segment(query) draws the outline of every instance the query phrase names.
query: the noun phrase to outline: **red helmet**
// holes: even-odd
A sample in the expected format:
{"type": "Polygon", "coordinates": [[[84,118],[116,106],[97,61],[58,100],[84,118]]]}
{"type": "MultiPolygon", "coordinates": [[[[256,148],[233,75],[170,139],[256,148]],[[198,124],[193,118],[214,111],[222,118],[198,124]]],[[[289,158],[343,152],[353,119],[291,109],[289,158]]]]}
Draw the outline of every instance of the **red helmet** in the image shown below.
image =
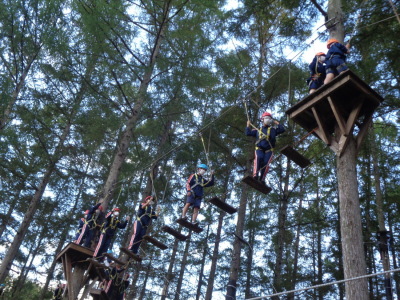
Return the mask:
{"type": "Polygon", "coordinates": [[[118,208],[113,208],[112,211],[114,212],[118,211],[119,213],[120,209],[118,208]]]}
{"type": "Polygon", "coordinates": [[[153,198],[153,196],[147,196],[144,200],[145,203],[148,199],[153,198]]]}
{"type": "Polygon", "coordinates": [[[336,39],[332,38],[328,40],[327,43],[327,48],[329,49],[331,45],[331,44],[335,43],[339,43],[340,42],[336,39]]]}
{"type": "Polygon", "coordinates": [[[267,112],[264,112],[261,117],[262,120],[263,118],[268,116],[271,117],[272,117],[271,113],[267,112]]]}
{"type": "Polygon", "coordinates": [[[103,207],[100,205],[98,208],[98,210],[103,211],[103,207]]]}
{"type": "Polygon", "coordinates": [[[317,54],[316,52],[316,56],[326,56],[326,54],[322,52],[318,52],[317,54]]]}
{"type": "Polygon", "coordinates": [[[89,214],[89,210],[87,210],[84,212],[84,216],[85,215],[89,214]]]}

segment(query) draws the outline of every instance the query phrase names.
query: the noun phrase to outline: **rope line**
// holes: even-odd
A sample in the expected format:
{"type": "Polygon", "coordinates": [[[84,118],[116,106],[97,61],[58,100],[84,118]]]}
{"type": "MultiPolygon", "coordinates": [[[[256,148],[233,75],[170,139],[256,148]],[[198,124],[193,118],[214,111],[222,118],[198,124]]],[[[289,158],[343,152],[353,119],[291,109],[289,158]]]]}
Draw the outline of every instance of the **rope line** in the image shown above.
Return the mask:
{"type": "Polygon", "coordinates": [[[315,289],[327,286],[344,283],[350,281],[352,281],[367,278],[385,274],[399,272],[400,268],[396,268],[398,269],[394,269],[386,271],[370,274],[355,277],[337,281],[316,285],[299,289],[298,289],[282,292],[277,293],[259,297],[251,298],[246,298],[246,300],[254,300],[265,299],[276,296],[289,294],[304,291],[311,289],[315,289]]]}

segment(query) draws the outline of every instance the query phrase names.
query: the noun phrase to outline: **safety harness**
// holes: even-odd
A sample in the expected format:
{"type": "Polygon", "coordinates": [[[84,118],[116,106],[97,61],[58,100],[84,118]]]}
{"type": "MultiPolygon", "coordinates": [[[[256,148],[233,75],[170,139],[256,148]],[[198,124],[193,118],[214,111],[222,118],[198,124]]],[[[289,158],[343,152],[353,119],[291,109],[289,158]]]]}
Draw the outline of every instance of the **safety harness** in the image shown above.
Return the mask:
{"type": "Polygon", "coordinates": [[[154,214],[153,212],[154,212],[153,208],[151,206],[150,208],[150,212],[147,212],[147,209],[145,209],[145,213],[140,216],[137,216],[137,221],[139,221],[143,227],[147,227],[144,225],[143,224],[141,218],[145,216],[148,216],[150,219],[151,221],[151,219],[154,214]]]}
{"type": "Polygon", "coordinates": [[[255,143],[256,147],[256,150],[261,150],[265,152],[269,152],[274,150],[274,149],[271,144],[269,140],[271,129],[271,127],[268,127],[267,132],[267,134],[264,134],[263,130],[262,132],[262,127],[259,128],[261,129],[257,129],[259,138],[255,143]],[[263,140],[266,139],[270,146],[270,149],[265,150],[260,147],[257,146],[257,144],[263,140]]]}
{"type": "Polygon", "coordinates": [[[111,217],[111,221],[110,221],[108,226],[107,227],[103,227],[104,225],[103,223],[102,229],[102,233],[104,233],[104,235],[109,228],[110,228],[114,230],[117,228],[117,224],[120,223],[120,220],[113,217],[111,217]]]}
{"type": "MultiPolygon", "coordinates": [[[[198,174],[196,173],[194,174],[195,178],[195,184],[189,188],[191,189],[189,190],[193,191],[193,188],[199,185],[203,187],[211,181],[211,179],[204,183],[203,182],[203,177],[201,181],[199,181],[198,176],[198,174]]],[[[196,195],[195,196],[196,198],[196,195]]]]}

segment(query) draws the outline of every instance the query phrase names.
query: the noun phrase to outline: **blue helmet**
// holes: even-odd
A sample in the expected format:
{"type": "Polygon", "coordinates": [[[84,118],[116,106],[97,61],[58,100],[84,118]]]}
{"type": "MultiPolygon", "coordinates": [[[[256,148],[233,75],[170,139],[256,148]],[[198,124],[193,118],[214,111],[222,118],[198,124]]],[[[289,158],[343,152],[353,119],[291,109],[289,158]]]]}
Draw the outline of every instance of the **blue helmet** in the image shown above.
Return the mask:
{"type": "Polygon", "coordinates": [[[203,164],[199,164],[197,167],[197,168],[201,168],[207,170],[208,170],[208,169],[207,165],[203,164]]]}

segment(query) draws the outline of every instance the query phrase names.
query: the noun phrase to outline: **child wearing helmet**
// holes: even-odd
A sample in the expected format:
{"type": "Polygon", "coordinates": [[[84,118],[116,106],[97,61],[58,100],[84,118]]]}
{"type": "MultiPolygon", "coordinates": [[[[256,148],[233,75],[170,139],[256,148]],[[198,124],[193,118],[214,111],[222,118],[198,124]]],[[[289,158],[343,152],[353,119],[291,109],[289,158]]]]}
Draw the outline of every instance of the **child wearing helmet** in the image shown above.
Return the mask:
{"type": "MultiPolygon", "coordinates": [[[[80,218],[78,224],[78,229],[76,233],[76,235],[73,242],[76,244],[81,234],[83,226],[85,225],[87,216],[89,212],[89,210],[86,210],[84,213],[84,217],[80,218]]],[[[84,241],[85,240],[81,239],[80,240],[79,244],[81,245],[84,241]]]]}
{"type": "Polygon", "coordinates": [[[119,219],[120,208],[114,208],[105,216],[105,221],[102,228],[100,238],[97,246],[93,255],[93,257],[100,261],[104,260],[103,254],[107,252],[107,250],[111,244],[112,239],[114,236],[117,228],[122,229],[126,228],[127,224],[130,219],[128,215],[123,223],[119,219]]]}
{"type": "Polygon", "coordinates": [[[310,78],[307,80],[309,88],[309,94],[313,93],[314,92],[320,87],[323,85],[326,75],[326,73],[324,63],[326,58],[326,54],[322,52],[318,52],[315,56],[313,60],[309,65],[310,74],[310,78]]]}
{"type": "Polygon", "coordinates": [[[345,46],[336,39],[332,38],[328,40],[327,45],[328,51],[326,57],[326,77],[324,81],[324,85],[331,81],[334,77],[343,72],[347,70],[348,68],[346,64],[346,54],[349,54],[350,43],[345,46]]]}
{"type": "Polygon", "coordinates": [[[255,157],[253,167],[253,178],[265,184],[264,180],[269,170],[269,165],[272,160],[273,156],[273,152],[275,145],[277,136],[285,131],[285,128],[277,121],[273,119],[271,113],[267,112],[264,112],[261,117],[262,125],[259,129],[257,128],[251,128],[251,125],[250,121],[247,121],[247,125],[245,133],[248,136],[252,136],[256,137],[255,148],[255,157]]]}
{"type": "Polygon", "coordinates": [[[102,224],[104,220],[104,216],[103,209],[101,205],[101,201],[94,206],[90,209],[85,212],[86,213],[87,212],[85,219],[84,224],[81,230],[79,237],[75,239],[75,243],[80,245],[84,242],[84,246],[88,248],[91,248],[91,243],[95,236],[97,226],[102,224]]]}
{"type": "Polygon", "coordinates": [[[208,169],[207,165],[203,164],[199,164],[197,167],[197,173],[191,174],[186,183],[187,197],[186,203],[183,209],[182,214],[182,219],[186,220],[187,219],[186,215],[188,210],[190,206],[193,206],[193,210],[192,221],[193,224],[198,225],[197,220],[198,214],[201,204],[202,199],[204,194],[203,187],[210,187],[214,185],[214,175],[211,170],[211,179],[208,180],[202,177],[208,169]]]}
{"type": "Polygon", "coordinates": [[[133,225],[133,232],[128,249],[135,254],[137,254],[139,248],[144,236],[146,233],[149,225],[151,225],[152,219],[157,219],[158,215],[152,207],[154,200],[153,196],[147,196],[144,200],[139,206],[139,209],[137,215],[137,219],[133,225]]]}

